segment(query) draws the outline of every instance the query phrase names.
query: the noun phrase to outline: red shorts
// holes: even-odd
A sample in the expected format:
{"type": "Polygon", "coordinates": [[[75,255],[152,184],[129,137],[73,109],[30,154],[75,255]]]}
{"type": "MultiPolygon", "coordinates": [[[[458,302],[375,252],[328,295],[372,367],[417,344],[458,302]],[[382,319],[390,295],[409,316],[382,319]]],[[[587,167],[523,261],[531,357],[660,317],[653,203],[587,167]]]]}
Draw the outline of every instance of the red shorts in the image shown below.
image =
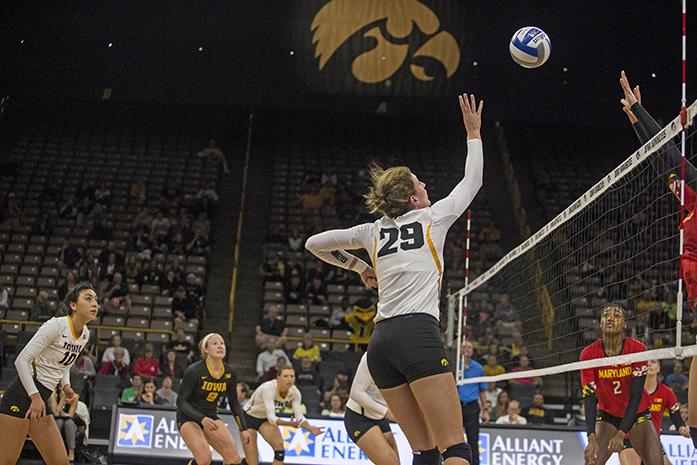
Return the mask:
{"type": "Polygon", "coordinates": [[[695,300],[697,297],[697,257],[687,256],[683,256],[682,261],[683,279],[688,296],[688,301],[691,309],[695,311],[695,300]]]}

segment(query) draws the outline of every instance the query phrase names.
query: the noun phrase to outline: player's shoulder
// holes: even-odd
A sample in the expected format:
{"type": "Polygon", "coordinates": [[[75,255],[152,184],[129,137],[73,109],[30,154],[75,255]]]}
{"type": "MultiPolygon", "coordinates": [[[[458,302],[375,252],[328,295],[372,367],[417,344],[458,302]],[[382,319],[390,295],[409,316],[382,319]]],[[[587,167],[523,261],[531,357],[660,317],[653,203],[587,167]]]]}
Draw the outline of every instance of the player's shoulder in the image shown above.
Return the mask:
{"type": "Polygon", "coordinates": [[[195,375],[193,376],[204,374],[202,373],[207,372],[207,368],[205,366],[204,361],[203,363],[202,359],[191,364],[186,368],[185,372],[185,376],[188,375],[195,375]]]}
{"type": "Polygon", "coordinates": [[[674,393],[670,387],[664,383],[658,383],[657,388],[654,392],[653,396],[670,397],[675,397],[674,393]]]}
{"type": "Polygon", "coordinates": [[[237,375],[235,370],[232,365],[229,364],[225,362],[223,363],[224,369],[224,379],[226,380],[230,380],[234,381],[237,379],[237,375]]]}
{"type": "Polygon", "coordinates": [[[645,351],[647,350],[647,346],[642,342],[637,339],[626,336],[624,343],[624,353],[631,353],[645,351]]]}
{"type": "Polygon", "coordinates": [[[597,340],[588,345],[582,349],[580,356],[580,360],[585,360],[594,358],[598,358],[603,356],[602,351],[602,339],[597,339],[597,340]]]}

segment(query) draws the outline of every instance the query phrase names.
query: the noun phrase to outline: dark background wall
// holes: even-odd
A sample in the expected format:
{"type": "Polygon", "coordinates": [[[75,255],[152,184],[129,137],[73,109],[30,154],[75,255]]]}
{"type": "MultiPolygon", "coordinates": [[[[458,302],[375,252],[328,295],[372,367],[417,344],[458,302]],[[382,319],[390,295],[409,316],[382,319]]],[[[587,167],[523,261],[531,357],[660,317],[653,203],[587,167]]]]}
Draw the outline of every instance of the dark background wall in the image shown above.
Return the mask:
{"type": "MultiPolygon", "coordinates": [[[[678,111],[680,92],[680,2],[676,0],[535,1],[489,0],[423,0],[440,18],[442,28],[456,36],[462,53],[458,72],[448,81],[442,74],[429,84],[414,80],[408,72],[408,62],[392,79],[393,86],[358,84],[338,57],[320,74],[311,41],[310,21],[326,0],[254,0],[124,1],[105,0],[94,2],[4,2],[0,10],[0,89],[4,95],[100,97],[105,86],[113,88],[113,99],[340,108],[373,110],[380,101],[387,100],[393,112],[436,112],[454,116],[458,110],[453,97],[460,91],[471,91],[487,100],[487,117],[503,120],[520,119],[565,122],[591,120],[623,124],[624,115],[618,111],[619,89],[617,82],[620,69],[625,68],[642,87],[647,106],[657,115],[668,119],[678,111]],[[508,53],[508,42],[516,28],[536,24],[549,34],[553,43],[550,61],[538,70],[526,70],[514,64],[508,53]]],[[[357,35],[342,53],[372,46],[357,35]]],[[[690,22],[689,54],[697,58],[691,43],[697,44],[697,28],[690,22]]],[[[688,76],[697,74],[693,58],[688,76]]]]}

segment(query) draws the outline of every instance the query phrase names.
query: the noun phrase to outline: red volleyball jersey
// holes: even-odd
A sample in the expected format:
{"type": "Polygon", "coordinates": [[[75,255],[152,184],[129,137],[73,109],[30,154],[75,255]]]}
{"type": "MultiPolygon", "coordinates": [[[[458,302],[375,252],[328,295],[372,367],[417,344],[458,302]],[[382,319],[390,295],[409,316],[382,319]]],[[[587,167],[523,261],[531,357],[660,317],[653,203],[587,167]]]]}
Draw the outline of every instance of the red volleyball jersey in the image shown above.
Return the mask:
{"type": "MultiPolygon", "coordinates": [[[[632,381],[634,377],[646,375],[648,368],[647,360],[640,362],[591,368],[581,370],[581,379],[584,396],[591,392],[595,392],[598,409],[619,418],[623,418],[629,401],[632,381]]],[[[603,347],[603,339],[599,339],[583,349],[580,356],[581,361],[607,357],[603,347]]],[[[646,351],[646,346],[638,340],[629,337],[625,337],[620,355],[629,354],[646,351]]],[[[637,412],[643,412],[649,409],[650,403],[648,394],[644,390],[637,412]]]]}
{"type": "Polygon", "coordinates": [[[683,221],[684,237],[684,243],[683,257],[694,260],[697,260],[697,220],[695,217],[695,208],[697,200],[697,196],[694,190],[685,183],[685,198],[684,202],[685,206],[685,217],[683,221]]]}
{"type": "Polygon", "coordinates": [[[680,406],[673,391],[668,386],[663,383],[659,383],[653,393],[648,393],[650,401],[650,408],[651,418],[658,435],[660,436],[664,412],[667,410],[674,412],[679,410],[680,406]]]}

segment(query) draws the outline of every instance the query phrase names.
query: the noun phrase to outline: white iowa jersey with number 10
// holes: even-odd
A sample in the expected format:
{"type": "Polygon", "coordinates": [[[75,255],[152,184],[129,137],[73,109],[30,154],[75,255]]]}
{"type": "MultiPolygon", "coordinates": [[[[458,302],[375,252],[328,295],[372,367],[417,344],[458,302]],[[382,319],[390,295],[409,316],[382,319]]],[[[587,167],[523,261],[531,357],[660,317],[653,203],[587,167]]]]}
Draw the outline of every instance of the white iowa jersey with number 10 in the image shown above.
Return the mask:
{"type": "Polygon", "coordinates": [[[73,364],[89,340],[89,330],[85,325],[81,334],[76,338],[70,317],[65,316],[51,319],[44,323],[21,352],[20,357],[28,356],[29,359],[34,361],[35,375],[37,380],[45,387],[49,389],[54,389],[66,372],[73,364]]]}

